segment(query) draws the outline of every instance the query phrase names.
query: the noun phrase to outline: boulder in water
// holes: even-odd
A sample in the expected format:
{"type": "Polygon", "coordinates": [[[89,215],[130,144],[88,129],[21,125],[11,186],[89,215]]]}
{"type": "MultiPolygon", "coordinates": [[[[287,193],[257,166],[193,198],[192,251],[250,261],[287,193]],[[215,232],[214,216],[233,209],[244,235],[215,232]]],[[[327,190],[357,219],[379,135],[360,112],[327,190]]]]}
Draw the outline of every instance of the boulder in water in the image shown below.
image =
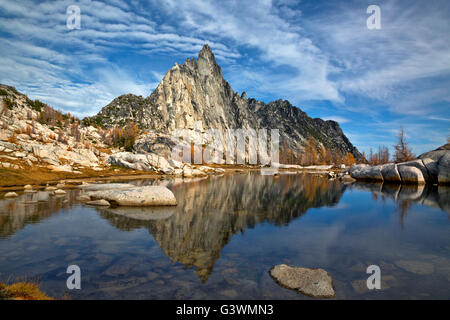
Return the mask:
{"type": "Polygon", "coordinates": [[[136,187],[124,189],[102,190],[89,192],[86,194],[92,198],[90,199],[104,199],[114,205],[123,206],[135,206],[139,207],[150,206],[168,206],[177,205],[176,199],[173,193],[168,188],[161,186],[146,186],[142,187],[136,187]]]}
{"type": "Polygon", "coordinates": [[[287,288],[295,290],[312,297],[321,298],[331,298],[335,296],[335,293],[333,288],[332,279],[326,271],[322,269],[315,269],[292,267],[283,264],[274,266],[270,271],[270,274],[278,283],[287,288]]]}
{"type": "Polygon", "coordinates": [[[424,184],[425,180],[423,176],[422,171],[415,167],[411,166],[405,166],[407,165],[403,166],[398,166],[398,170],[402,180],[402,183],[420,184],[424,184]]]}

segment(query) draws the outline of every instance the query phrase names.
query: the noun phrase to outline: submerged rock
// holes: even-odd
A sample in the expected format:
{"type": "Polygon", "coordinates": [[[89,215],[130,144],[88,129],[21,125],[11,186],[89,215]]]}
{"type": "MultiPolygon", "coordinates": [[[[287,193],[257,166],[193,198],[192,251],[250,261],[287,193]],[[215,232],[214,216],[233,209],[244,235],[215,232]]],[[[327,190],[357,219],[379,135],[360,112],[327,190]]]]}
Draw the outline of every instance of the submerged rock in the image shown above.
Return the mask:
{"type": "Polygon", "coordinates": [[[401,260],[395,262],[396,265],[401,268],[409,272],[421,275],[429,275],[433,273],[434,271],[434,265],[431,263],[419,261],[401,260]]]}
{"type": "Polygon", "coordinates": [[[124,189],[108,190],[102,190],[89,192],[86,194],[92,198],[90,199],[104,199],[115,205],[124,206],[166,206],[177,205],[176,199],[173,193],[168,188],[160,186],[146,186],[142,187],[136,187],[124,189]]]}
{"type": "Polygon", "coordinates": [[[335,296],[335,293],[333,288],[332,279],[326,271],[322,269],[315,269],[292,267],[283,264],[274,266],[270,271],[270,274],[278,283],[287,288],[295,290],[312,297],[321,298],[331,298],[335,296]]]}
{"type": "Polygon", "coordinates": [[[136,170],[145,171],[153,171],[160,172],[166,174],[174,174],[174,169],[164,157],[152,153],[140,154],[136,154],[129,152],[120,152],[109,156],[108,161],[111,165],[115,165],[124,167],[136,170]]]}

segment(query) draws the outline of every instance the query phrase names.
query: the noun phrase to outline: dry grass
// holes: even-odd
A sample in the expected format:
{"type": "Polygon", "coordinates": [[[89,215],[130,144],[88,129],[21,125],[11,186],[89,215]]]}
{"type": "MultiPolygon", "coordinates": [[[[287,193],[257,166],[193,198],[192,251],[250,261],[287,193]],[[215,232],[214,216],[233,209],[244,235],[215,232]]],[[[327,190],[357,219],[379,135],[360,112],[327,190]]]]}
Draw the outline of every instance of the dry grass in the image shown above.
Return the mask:
{"type": "Polygon", "coordinates": [[[114,167],[107,168],[101,171],[97,171],[90,169],[81,169],[82,173],[78,174],[65,172],[56,172],[47,168],[34,166],[32,167],[28,167],[27,170],[23,170],[0,168],[0,188],[7,190],[14,190],[27,184],[34,185],[40,185],[45,186],[47,183],[52,184],[56,183],[61,180],[68,180],[73,179],[77,180],[89,178],[99,178],[119,176],[153,175],[157,173],[136,171],[130,169],[114,167]]]}
{"type": "Polygon", "coordinates": [[[0,283],[0,299],[28,300],[52,300],[52,298],[48,296],[39,289],[39,284],[32,282],[28,281],[26,282],[20,282],[14,283],[9,285],[0,283]]]}
{"type": "Polygon", "coordinates": [[[100,152],[107,154],[112,154],[112,153],[110,148],[106,148],[96,147],[96,149],[100,152]]]}

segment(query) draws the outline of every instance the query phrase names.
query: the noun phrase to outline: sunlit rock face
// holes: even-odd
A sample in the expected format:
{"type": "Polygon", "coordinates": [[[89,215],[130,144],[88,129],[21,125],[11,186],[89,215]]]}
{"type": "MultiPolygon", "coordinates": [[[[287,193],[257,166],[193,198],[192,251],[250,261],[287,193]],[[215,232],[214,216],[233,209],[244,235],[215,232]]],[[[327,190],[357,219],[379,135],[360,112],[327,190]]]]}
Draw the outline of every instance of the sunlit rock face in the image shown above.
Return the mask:
{"type": "Polygon", "coordinates": [[[187,59],[182,65],[176,64],[166,74],[160,83],[149,97],[139,97],[129,94],[118,97],[100,111],[93,119],[104,126],[109,127],[117,125],[121,126],[130,121],[137,123],[141,129],[149,133],[141,137],[134,147],[137,152],[154,152],[167,157],[167,152],[174,144],[168,134],[177,129],[186,129],[201,133],[208,129],[218,129],[223,131],[227,129],[280,129],[280,143],[285,143],[296,153],[303,153],[306,141],[309,135],[313,137],[318,147],[323,146],[329,150],[342,155],[352,153],[356,159],[360,159],[360,154],[343,133],[337,122],[311,118],[305,113],[285,100],[278,100],[267,104],[247,97],[245,93],[239,94],[233,90],[228,82],[224,80],[221,68],[217,63],[209,45],[204,45],[197,58],[187,59]]]}
{"type": "Polygon", "coordinates": [[[0,168],[27,170],[31,167],[40,167],[47,168],[53,171],[61,172],[80,173],[79,170],[89,168],[95,170],[101,170],[109,154],[97,150],[107,147],[99,133],[99,129],[91,126],[79,126],[75,119],[59,113],[50,107],[39,102],[30,100],[27,96],[21,93],[11,86],[0,84],[0,168]],[[56,119],[60,116],[59,125],[50,125],[46,117],[56,119]],[[87,138],[83,142],[81,137],[87,138]]]}
{"type": "Polygon", "coordinates": [[[331,206],[337,204],[346,187],[338,182],[331,182],[319,176],[305,175],[301,179],[297,176],[283,175],[276,180],[272,177],[262,176],[253,174],[245,175],[237,174],[226,178],[212,177],[185,185],[175,184],[169,186],[179,201],[177,212],[173,213],[173,208],[160,210],[152,219],[153,212],[139,212],[140,217],[133,211],[128,216],[125,210],[119,213],[109,209],[100,209],[102,216],[109,220],[113,225],[121,229],[126,230],[143,227],[147,228],[167,256],[174,262],[178,262],[188,267],[194,267],[198,276],[202,281],[206,281],[211,273],[216,260],[220,257],[221,250],[231,239],[235,234],[243,233],[259,224],[266,222],[278,225],[286,225],[294,219],[299,217],[312,207],[331,206]]]}

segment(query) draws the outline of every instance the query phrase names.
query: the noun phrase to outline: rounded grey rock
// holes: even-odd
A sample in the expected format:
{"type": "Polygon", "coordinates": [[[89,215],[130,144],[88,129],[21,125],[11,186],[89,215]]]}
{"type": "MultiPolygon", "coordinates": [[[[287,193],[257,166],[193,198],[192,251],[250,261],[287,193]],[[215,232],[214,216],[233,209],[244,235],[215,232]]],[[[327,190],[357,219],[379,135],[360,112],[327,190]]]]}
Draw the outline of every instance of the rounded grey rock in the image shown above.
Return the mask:
{"type": "Polygon", "coordinates": [[[332,279],[326,271],[322,269],[311,269],[307,268],[291,267],[284,264],[273,266],[269,274],[281,285],[289,289],[296,290],[305,295],[317,298],[331,298],[335,296],[335,292],[332,283],[332,279]]]}

